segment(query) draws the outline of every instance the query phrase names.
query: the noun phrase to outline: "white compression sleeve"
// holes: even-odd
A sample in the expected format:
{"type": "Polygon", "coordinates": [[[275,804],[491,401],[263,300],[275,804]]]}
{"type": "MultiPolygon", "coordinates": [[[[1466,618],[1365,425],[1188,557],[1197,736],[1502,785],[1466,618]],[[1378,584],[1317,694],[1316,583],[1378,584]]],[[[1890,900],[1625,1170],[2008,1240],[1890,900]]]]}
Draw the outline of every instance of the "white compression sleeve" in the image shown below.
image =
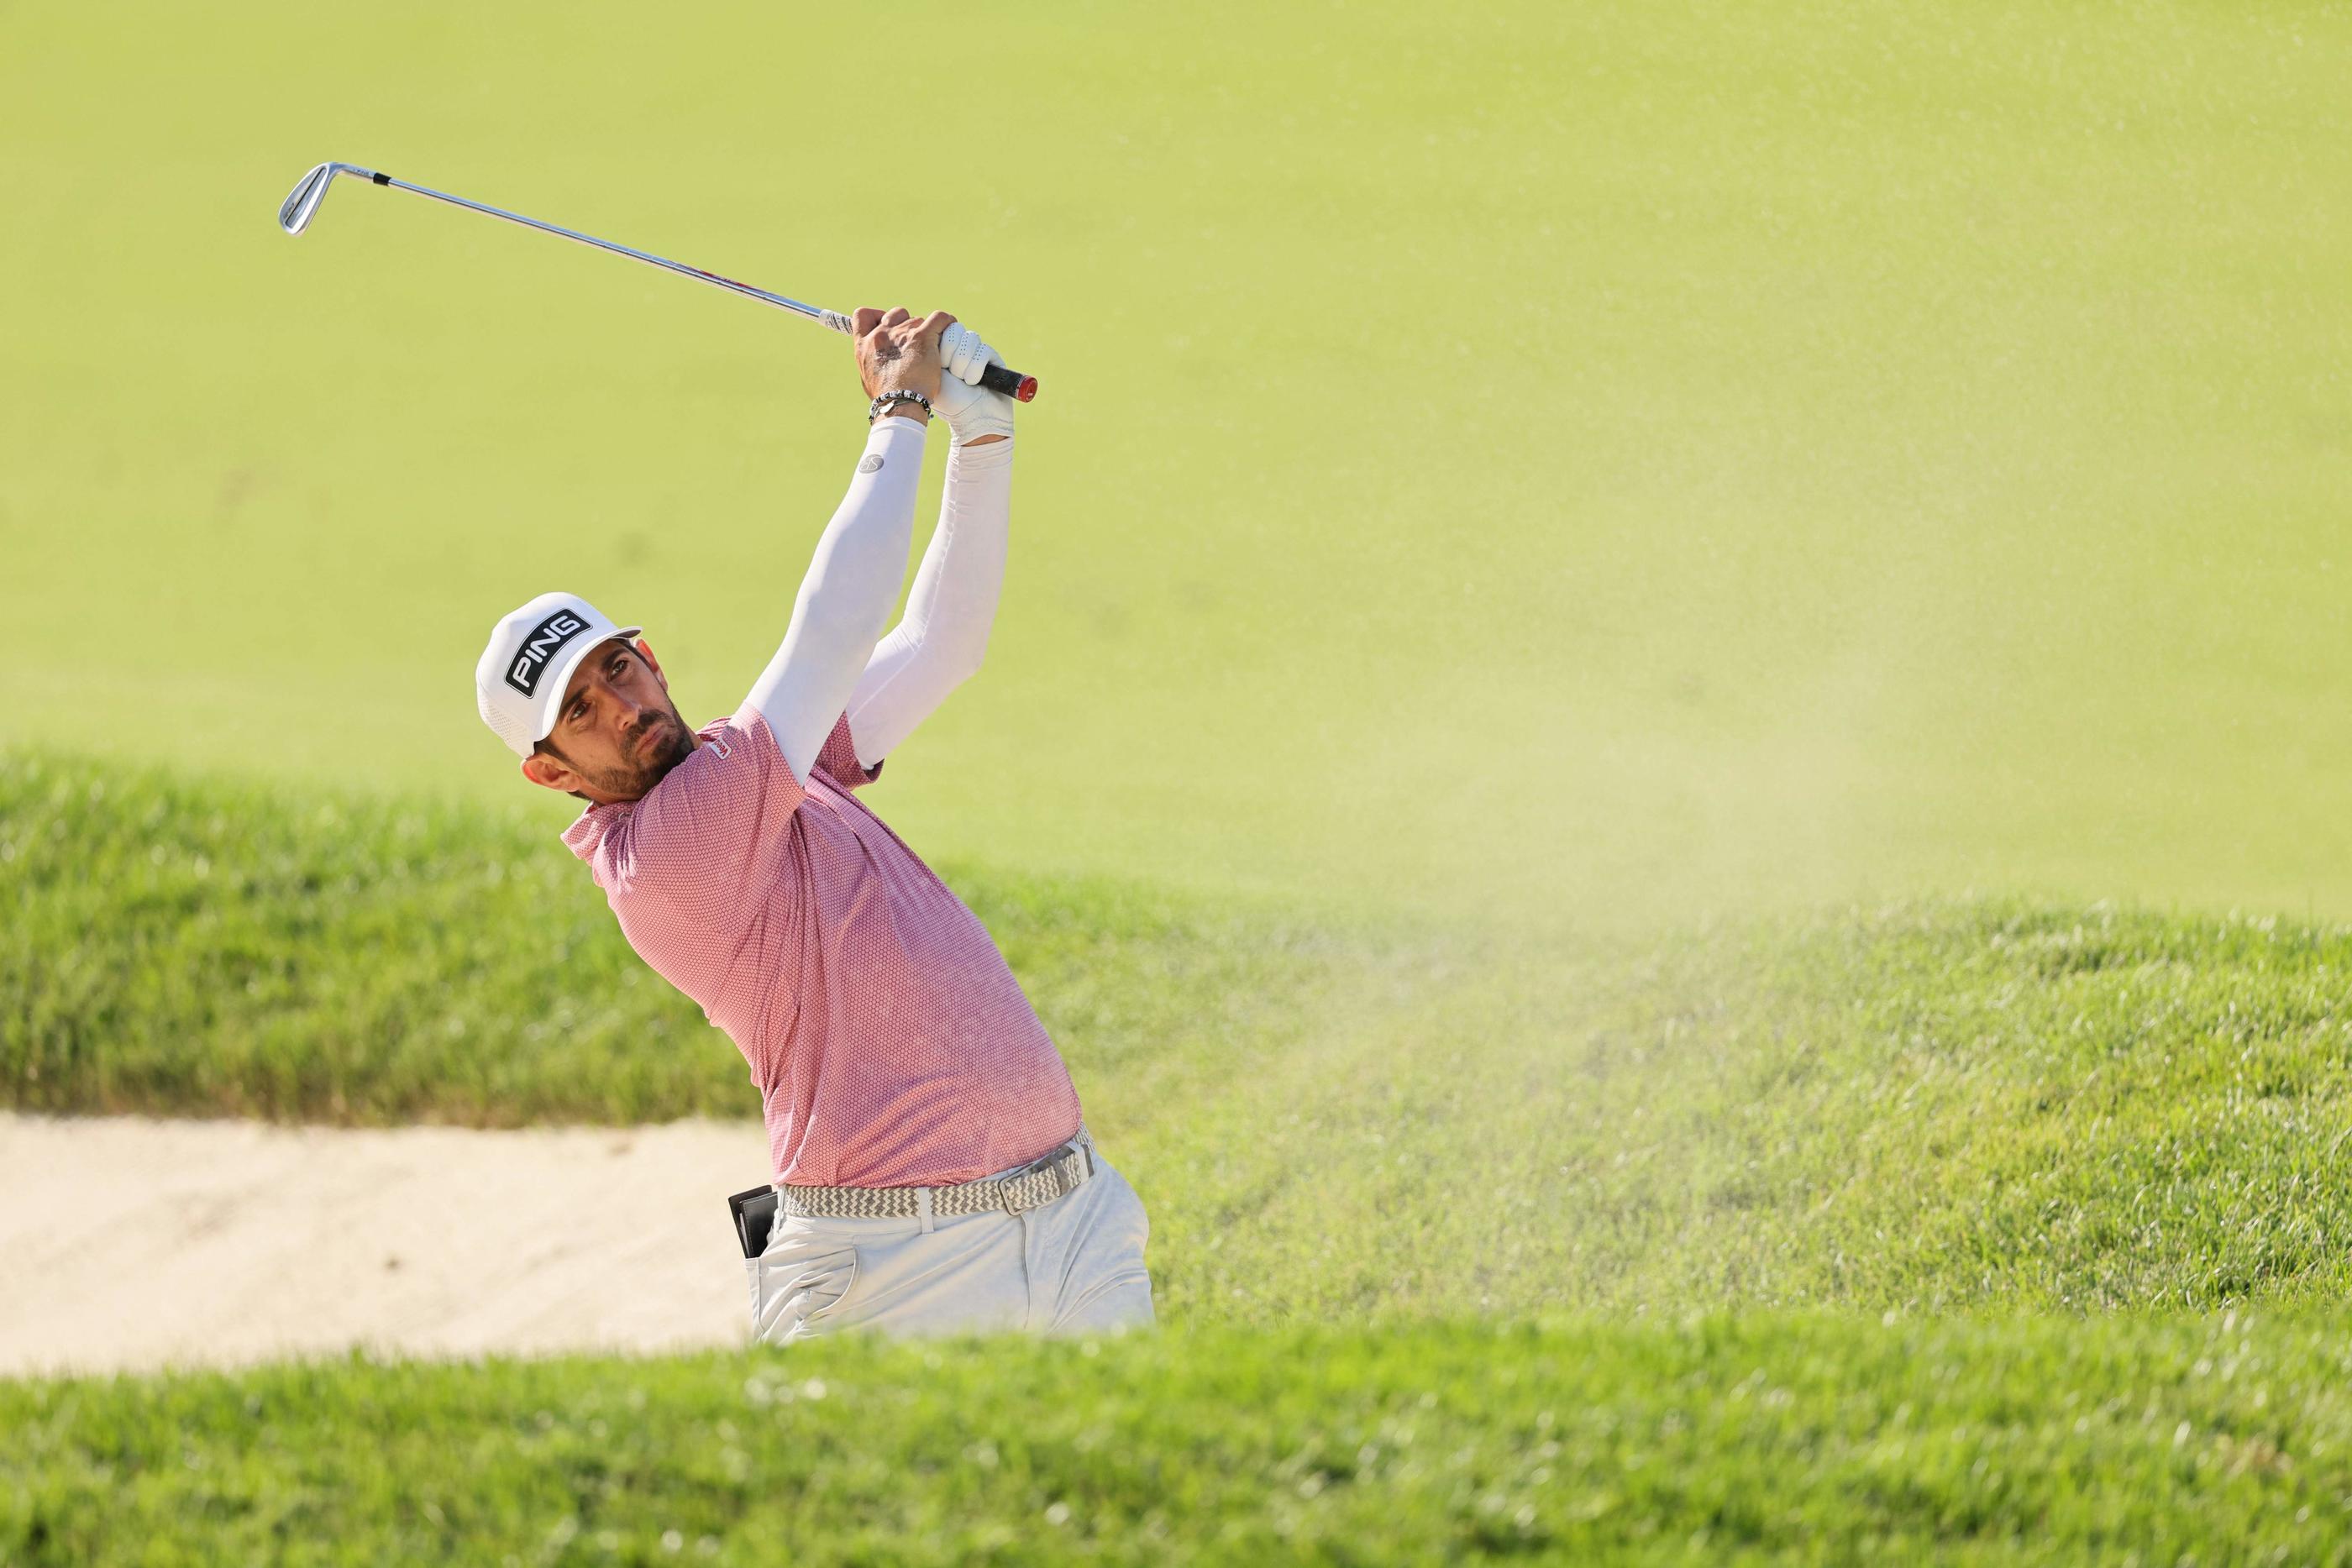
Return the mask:
{"type": "Polygon", "coordinates": [[[748,700],[765,716],[793,774],[803,783],[837,717],[842,714],[890,613],[904,575],[926,433],[921,422],[887,416],[875,422],[849,487],[816,547],[782,644],[751,688],[748,700]]]}
{"type": "Polygon", "coordinates": [[[849,702],[851,727],[861,763],[871,768],[907,737],[954,687],[978,671],[986,648],[1002,587],[1009,548],[1009,501],[1013,441],[1009,439],[977,446],[959,444],[951,447],[939,521],[910,590],[905,616],[877,647],[849,702]]]}

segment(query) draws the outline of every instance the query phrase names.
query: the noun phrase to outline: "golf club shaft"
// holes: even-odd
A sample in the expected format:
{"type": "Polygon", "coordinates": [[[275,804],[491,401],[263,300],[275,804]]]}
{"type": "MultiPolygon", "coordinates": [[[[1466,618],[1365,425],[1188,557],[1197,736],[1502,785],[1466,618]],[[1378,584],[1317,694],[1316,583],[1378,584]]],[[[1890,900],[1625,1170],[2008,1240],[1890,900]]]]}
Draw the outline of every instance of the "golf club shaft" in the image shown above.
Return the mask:
{"type": "MultiPolygon", "coordinates": [[[[851,319],[838,312],[820,308],[646,252],[370,171],[369,178],[376,184],[400,189],[637,260],[797,314],[846,335],[853,333],[851,319]]],[[[983,369],[979,384],[992,390],[1026,402],[1034,397],[1034,381],[993,361],[983,369]]]]}

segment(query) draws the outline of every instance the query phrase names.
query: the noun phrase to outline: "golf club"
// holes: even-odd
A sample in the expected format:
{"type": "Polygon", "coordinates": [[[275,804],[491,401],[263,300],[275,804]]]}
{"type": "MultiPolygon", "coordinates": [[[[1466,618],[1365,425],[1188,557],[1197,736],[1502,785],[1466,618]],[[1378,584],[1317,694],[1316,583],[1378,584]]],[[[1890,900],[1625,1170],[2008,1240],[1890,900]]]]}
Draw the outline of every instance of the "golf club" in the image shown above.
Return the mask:
{"type": "MultiPolygon", "coordinates": [[[[312,221],[336,175],[348,174],[374,184],[400,189],[626,256],[803,316],[845,335],[854,331],[850,318],[698,268],[538,220],[395,179],[383,173],[345,162],[331,162],[316,165],[302,177],[279,208],[278,224],[289,235],[299,235],[312,221]]],[[[1011,371],[1001,363],[990,362],[983,367],[977,384],[1025,402],[1034,400],[1039,386],[1035,378],[1011,371]]],[[[952,359],[958,346],[957,333],[969,334],[961,322],[950,327],[941,341],[941,360],[952,359]]]]}

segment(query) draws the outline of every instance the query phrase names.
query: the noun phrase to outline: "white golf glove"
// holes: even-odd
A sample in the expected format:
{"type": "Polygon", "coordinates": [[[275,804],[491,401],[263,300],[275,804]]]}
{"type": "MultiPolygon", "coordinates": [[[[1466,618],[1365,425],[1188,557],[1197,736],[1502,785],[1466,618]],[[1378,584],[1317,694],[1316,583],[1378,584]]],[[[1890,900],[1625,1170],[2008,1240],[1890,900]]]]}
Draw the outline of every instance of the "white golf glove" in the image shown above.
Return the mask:
{"type": "Polygon", "coordinates": [[[967,444],[986,435],[1013,435],[1013,399],[975,384],[986,364],[1003,362],[988,345],[959,322],[950,325],[941,336],[940,346],[941,365],[940,390],[934,405],[950,425],[956,445],[967,444]]]}

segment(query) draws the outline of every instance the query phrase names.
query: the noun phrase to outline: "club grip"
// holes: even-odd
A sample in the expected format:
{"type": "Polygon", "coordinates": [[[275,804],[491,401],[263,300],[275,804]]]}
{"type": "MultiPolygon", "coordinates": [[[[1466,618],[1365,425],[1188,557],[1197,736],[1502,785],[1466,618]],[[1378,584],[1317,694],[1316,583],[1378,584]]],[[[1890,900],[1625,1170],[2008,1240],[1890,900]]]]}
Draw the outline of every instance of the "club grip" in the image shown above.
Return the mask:
{"type": "MultiPolygon", "coordinates": [[[[981,385],[1022,402],[1033,402],[1039,389],[1036,378],[1013,371],[992,360],[983,367],[980,381],[981,385]]],[[[845,335],[854,335],[854,324],[851,318],[829,309],[817,311],[817,318],[823,326],[845,335]]],[[[970,329],[958,323],[947,329],[950,334],[969,333],[970,329]]]]}
{"type": "Polygon", "coordinates": [[[1023,402],[1033,402],[1039,388],[1035,377],[1017,372],[998,362],[992,361],[982,369],[980,385],[1023,402]]]}

